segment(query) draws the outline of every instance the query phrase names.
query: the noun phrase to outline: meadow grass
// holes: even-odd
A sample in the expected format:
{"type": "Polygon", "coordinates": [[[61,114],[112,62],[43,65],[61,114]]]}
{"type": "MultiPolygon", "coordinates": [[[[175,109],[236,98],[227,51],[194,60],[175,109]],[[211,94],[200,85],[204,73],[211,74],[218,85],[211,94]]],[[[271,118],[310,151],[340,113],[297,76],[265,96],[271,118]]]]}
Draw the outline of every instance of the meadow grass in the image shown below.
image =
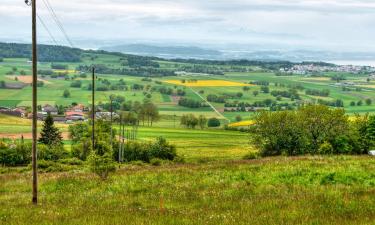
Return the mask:
{"type": "Polygon", "coordinates": [[[102,181],[84,169],[61,173],[40,174],[40,205],[31,206],[31,177],[29,172],[17,173],[8,172],[0,176],[0,223],[5,224],[170,224],[322,224],[336,224],[340,225],[351,224],[373,224],[375,217],[375,168],[374,159],[369,157],[339,156],[341,157],[326,157],[268,158],[250,161],[219,161],[201,164],[173,164],[156,167],[144,165],[125,165],[106,181],[102,181]]]}

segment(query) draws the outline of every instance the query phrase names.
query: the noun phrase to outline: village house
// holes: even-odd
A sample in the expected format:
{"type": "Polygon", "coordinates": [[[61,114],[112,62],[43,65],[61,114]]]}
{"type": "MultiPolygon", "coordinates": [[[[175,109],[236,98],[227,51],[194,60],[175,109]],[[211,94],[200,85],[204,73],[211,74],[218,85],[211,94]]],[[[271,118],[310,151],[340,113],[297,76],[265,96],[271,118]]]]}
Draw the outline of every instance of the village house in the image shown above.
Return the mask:
{"type": "Polygon", "coordinates": [[[85,116],[83,112],[69,111],[68,110],[65,114],[65,116],[66,120],[73,121],[83,121],[85,120],[85,116]]]}
{"type": "Polygon", "coordinates": [[[42,113],[43,115],[47,115],[49,113],[52,115],[58,115],[58,110],[57,108],[52,106],[48,104],[46,104],[46,105],[42,107],[42,113]]]}
{"type": "Polygon", "coordinates": [[[86,107],[82,104],[77,104],[79,105],[74,106],[69,110],[72,112],[82,112],[80,113],[84,112],[85,108],[86,107]]]}
{"type": "Polygon", "coordinates": [[[25,109],[19,108],[12,109],[7,107],[1,107],[0,105],[0,113],[12,116],[20,117],[24,118],[25,117],[27,112],[26,111],[25,109]]]}

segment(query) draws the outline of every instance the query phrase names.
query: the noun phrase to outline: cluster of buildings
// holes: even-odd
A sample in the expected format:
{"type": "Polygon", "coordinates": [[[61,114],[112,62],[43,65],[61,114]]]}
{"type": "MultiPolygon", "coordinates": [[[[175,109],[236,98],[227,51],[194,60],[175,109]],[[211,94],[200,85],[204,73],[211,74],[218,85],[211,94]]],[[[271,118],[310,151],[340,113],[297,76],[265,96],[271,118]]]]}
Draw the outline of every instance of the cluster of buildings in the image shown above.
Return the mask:
{"type": "MultiPolygon", "coordinates": [[[[73,106],[68,109],[61,115],[61,113],[59,116],[59,111],[57,107],[47,104],[43,106],[42,106],[41,110],[37,113],[38,120],[44,120],[47,116],[48,114],[52,115],[55,122],[63,122],[67,123],[77,121],[82,121],[86,120],[88,109],[83,106],[85,105],[80,104],[73,106]]],[[[0,113],[7,115],[19,117],[24,118],[32,119],[33,115],[32,113],[28,112],[27,108],[25,107],[18,107],[14,108],[2,107],[0,105],[0,113]]]]}
{"type": "Polygon", "coordinates": [[[289,68],[281,68],[279,72],[287,74],[304,75],[318,74],[326,72],[335,72],[350,73],[357,74],[363,72],[375,72],[375,68],[374,67],[366,66],[344,65],[336,65],[332,66],[324,65],[311,64],[307,64],[305,65],[294,65],[293,67],[289,68]]]}
{"type": "MultiPolygon", "coordinates": [[[[55,122],[68,123],[72,123],[78,121],[86,121],[89,116],[89,109],[84,106],[85,105],[79,104],[63,110],[65,111],[59,113],[59,109],[57,107],[47,104],[42,106],[37,115],[38,119],[44,121],[48,114],[52,115],[55,122]]],[[[0,105],[0,113],[2,114],[19,117],[24,118],[32,119],[33,115],[26,107],[18,107],[14,108],[2,107],[0,105]]],[[[100,110],[94,115],[99,119],[108,119],[111,117],[111,113],[100,110]]],[[[119,117],[119,115],[115,113],[112,113],[112,117],[115,118],[119,117]]]]}

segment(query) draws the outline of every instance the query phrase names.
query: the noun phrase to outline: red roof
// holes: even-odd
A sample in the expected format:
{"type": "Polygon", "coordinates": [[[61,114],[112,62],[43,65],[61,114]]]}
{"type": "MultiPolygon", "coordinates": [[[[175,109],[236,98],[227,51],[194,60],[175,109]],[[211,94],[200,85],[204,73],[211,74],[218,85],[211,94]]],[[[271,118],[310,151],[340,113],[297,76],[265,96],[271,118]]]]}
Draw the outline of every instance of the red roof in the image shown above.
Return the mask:
{"type": "Polygon", "coordinates": [[[67,113],[66,111],[66,116],[84,116],[84,113],[82,112],[68,111],[67,113]]]}

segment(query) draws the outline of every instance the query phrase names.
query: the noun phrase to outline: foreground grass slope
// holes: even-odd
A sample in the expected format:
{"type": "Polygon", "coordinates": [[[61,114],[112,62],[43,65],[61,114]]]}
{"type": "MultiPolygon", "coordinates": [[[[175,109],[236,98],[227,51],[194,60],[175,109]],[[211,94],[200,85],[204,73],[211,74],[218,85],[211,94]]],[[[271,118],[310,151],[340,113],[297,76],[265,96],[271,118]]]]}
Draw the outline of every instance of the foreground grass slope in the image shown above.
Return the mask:
{"type": "Polygon", "coordinates": [[[374,159],[369,157],[344,157],[269,158],[251,161],[240,161],[214,162],[205,164],[166,165],[161,167],[143,166],[125,166],[107,181],[100,181],[94,175],[81,171],[52,174],[44,174],[40,176],[40,204],[37,208],[30,205],[31,194],[30,173],[7,173],[0,176],[0,224],[7,224],[143,224],[341,224],[372,224],[375,220],[375,166],[374,159]]]}

